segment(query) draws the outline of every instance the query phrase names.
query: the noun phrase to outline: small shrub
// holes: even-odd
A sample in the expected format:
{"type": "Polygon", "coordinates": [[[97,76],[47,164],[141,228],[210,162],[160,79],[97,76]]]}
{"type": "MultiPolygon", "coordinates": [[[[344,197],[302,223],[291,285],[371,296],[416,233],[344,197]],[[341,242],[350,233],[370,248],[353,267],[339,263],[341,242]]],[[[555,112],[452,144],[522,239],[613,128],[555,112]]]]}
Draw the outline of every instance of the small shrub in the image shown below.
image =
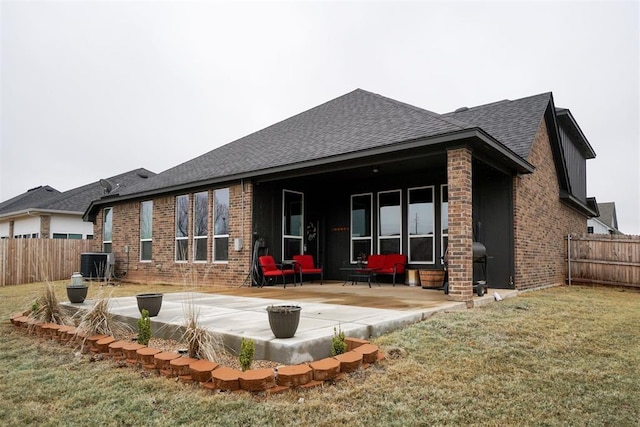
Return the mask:
{"type": "Polygon", "coordinates": [[[347,348],[346,341],[345,333],[341,330],[337,331],[334,326],[334,335],[332,339],[331,355],[334,356],[345,353],[347,348]]]}
{"type": "Polygon", "coordinates": [[[252,363],[255,355],[255,345],[254,340],[242,338],[241,341],[241,350],[239,356],[239,361],[243,372],[250,369],[252,363]]]}
{"type": "Polygon", "coordinates": [[[137,320],[138,336],[137,341],[138,343],[146,346],[149,342],[152,334],[151,327],[151,323],[148,310],[143,309],[141,313],[141,317],[137,320]]]}

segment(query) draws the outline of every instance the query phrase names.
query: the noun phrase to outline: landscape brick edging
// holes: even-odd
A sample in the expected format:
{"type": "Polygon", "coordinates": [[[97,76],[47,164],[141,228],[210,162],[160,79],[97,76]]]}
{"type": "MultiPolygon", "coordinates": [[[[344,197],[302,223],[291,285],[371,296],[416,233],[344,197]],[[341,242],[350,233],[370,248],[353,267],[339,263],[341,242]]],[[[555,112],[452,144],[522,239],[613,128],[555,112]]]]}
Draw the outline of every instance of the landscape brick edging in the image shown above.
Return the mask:
{"type": "Polygon", "coordinates": [[[326,381],[339,380],[346,374],[364,368],[385,358],[378,348],[367,340],[346,337],[347,352],[337,356],[297,365],[286,365],[271,369],[248,370],[243,372],[206,360],[192,359],[173,352],[166,352],[132,342],[126,343],[109,336],[80,337],[76,328],[35,321],[22,313],[17,313],[9,319],[15,326],[28,328],[30,334],[56,340],[64,344],[80,344],[85,352],[98,353],[117,361],[125,359],[128,365],[139,367],[170,378],[177,378],[184,383],[197,383],[202,387],[212,390],[278,393],[294,388],[306,389],[320,385],[326,381]]]}

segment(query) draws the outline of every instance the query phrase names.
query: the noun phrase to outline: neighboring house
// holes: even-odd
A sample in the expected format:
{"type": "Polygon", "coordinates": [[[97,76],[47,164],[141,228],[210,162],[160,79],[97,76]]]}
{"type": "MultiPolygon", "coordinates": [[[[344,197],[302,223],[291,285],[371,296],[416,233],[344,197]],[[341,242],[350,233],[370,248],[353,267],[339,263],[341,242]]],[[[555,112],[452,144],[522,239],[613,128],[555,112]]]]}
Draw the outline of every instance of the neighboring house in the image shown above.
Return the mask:
{"type": "MultiPolygon", "coordinates": [[[[94,235],[93,223],[83,221],[83,215],[92,200],[100,198],[105,194],[105,190],[99,181],[67,191],[61,192],[49,186],[42,186],[31,189],[24,193],[6,201],[0,203],[0,238],[49,238],[72,239],[92,239],[94,235]]],[[[155,173],[141,168],[101,181],[104,183],[108,181],[114,186],[125,188],[140,183],[155,173]]]]}
{"type": "Polygon", "coordinates": [[[84,217],[95,222],[96,245],[116,254],[116,269],[126,270],[131,281],[183,283],[186,277],[204,284],[239,286],[247,281],[256,240],[263,239],[275,260],[286,260],[299,253],[311,253],[324,268],[326,279],[344,280],[342,267],[354,264],[359,254],[400,252],[407,255],[410,269],[443,269],[442,256],[448,245],[450,299],[466,301],[471,299],[474,273],[472,241],[484,243],[488,256],[488,285],[493,288],[527,288],[565,283],[565,242],[567,233],[583,232],[588,218],[596,214],[595,201],[586,196],[586,160],[596,156],[568,109],[556,109],[551,92],[512,101],[503,101],[441,115],[359,89],[228,144],[154,176],[138,186],[125,188],[91,204],[84,217]]]}
{"type": "Polygon", "coordinates": [[[614,202],[597,203],[599,214],[600,215],[589,219],[587,223],[588,233],[593,234],[623,234],[618,229],[618,224],[616,211],[614,202]]]}

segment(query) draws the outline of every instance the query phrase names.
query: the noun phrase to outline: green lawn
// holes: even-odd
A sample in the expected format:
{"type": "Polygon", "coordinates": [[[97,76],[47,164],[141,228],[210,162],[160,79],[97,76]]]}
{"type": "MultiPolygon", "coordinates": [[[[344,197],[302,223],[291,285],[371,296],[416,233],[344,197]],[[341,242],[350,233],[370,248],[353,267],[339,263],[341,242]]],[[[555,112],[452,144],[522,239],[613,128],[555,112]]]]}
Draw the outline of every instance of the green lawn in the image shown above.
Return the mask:
{"type": "MultiPolygon", "coordinates": [[[[10,314],[28,307],[44,287],[43,283],[0,288],[0,424],[4,426],[43,425],[278,425],[468,425],[580,425],[637,426],[640,419],[640,292],[594,287],[562,287],[527,293],[518,297],[463,312],[441,313],[427,320],[373,340],[380,348],[400,347],[404,356],[387,360],[349,376],[333,385],[269,396],[240,393],[212,393],[128,368],[118,368],[109,361],[90,362],[88,356],[77,356],[72,349],[29,336],[9,323],[10,314]]],[[[111,289],[114,295],[135,294],[140,287],[126,286],[111,289]]],[[[64,282],[58,282],[55,289],[60,299],[64,299],[64,282]]],[[[162,287],[164,293],[173,288],[162,287]]]]}

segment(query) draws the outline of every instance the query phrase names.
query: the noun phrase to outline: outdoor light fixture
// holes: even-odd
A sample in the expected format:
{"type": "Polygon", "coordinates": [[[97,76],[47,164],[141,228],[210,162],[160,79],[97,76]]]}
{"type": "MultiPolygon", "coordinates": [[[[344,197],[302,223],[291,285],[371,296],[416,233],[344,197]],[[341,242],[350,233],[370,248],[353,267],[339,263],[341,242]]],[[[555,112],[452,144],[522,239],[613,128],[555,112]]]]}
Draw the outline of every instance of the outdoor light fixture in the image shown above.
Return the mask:
{"type": "Polygon", "coordinates": [[[375,166],[372,169],[372,173],[375,174],[379,173],[380,170],[379,167],[375,166]]]}

